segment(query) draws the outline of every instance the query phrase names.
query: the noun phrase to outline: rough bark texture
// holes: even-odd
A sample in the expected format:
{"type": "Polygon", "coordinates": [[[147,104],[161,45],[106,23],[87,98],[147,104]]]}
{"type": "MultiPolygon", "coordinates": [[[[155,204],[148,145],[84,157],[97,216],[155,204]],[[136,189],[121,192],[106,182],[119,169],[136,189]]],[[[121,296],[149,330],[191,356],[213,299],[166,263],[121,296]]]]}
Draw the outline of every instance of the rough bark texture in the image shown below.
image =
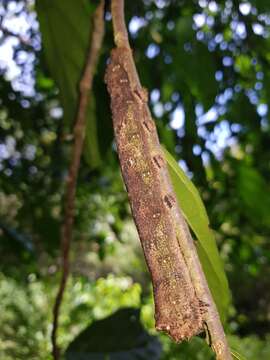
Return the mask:
{"type": "Polygon", "coordinates": [[[194,287],[193,282],[178,240],[187,229],[182,215],[179,211],[170,183],[167,169],[158,138],[155,125],[152,119],[147,106],[147,95],[145,89],[133,87],[133,82],[129,75],[130,51],[124,48],[118,48],[112,51],[111,60],[107,70],[106,79],[111,98],[111,106],[113,114],[113,122],[117,145],[123,177],[126,185],[133,215],[139,234],[148,267],[151,274],[154,289],[156,328],[165,331],[176,341],[187,339],[203,331],[203,315],[206,310],[206,304],[199,300],[194,287]],[[173,219],[177,220],[178,226],[173,219]]]}
{"type": "Polygon", "coordinates": [[[209,344],[215,353],[217,360],[228,360],[232,359],[221,322],[200,263],[194,243],[180,208],[176,202],[166,165],[161,150],[155,126],[148,109],[146,91],[142,89],[130,47],[124,16],[124,0],[111,0],[114,39],[117,49],[112,52],[111,63],[108,68],[106,77],[110,94],[115,134],[122,171],[129,196],[132,210],[153,282],[156,313],[155,313],[157,329],[166,331],[174,340],[179,341],[197,334],[203,329],[206,333],[209,344]]]}

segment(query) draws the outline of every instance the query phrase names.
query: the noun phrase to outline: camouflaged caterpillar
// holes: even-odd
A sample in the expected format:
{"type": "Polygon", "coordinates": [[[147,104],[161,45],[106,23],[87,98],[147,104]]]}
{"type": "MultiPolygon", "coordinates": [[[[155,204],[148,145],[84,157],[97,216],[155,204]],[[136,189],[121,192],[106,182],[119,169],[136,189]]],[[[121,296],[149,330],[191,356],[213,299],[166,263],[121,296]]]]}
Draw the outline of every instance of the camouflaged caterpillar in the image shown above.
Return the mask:
{"type": "Polygon", "coordinates": [[[156,328],[166,332],[177,342],[187,339],[203,331],[203,315],[207,306],[197,297],[185,259],[181,250],[179,238],[184,226],[184,221],[181,217],[180,226],[177,225],[181,216],[178,209],[170,183],[167,167],[161,150],[155,125],[148,110],[146,91],[141,88],[134,88],[129,70],[130,52],[125,48],[117,48],[112,51],[111,60],[108,66],[105,79],[111,99],[111,106],[113,117],[113,124],[122,174],[128,194],[133,215],[152,280],[154,293],[156,328]]]}

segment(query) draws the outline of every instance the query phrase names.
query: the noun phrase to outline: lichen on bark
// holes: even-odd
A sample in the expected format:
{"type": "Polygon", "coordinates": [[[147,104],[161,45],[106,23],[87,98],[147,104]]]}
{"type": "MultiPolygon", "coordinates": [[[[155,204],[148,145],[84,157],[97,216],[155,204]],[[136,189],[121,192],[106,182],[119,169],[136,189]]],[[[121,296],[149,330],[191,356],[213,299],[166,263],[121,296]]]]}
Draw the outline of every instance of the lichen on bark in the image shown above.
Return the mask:
{"type": "Polygon", "coordinates": [[[111,99],[114,129],[121,168],[129,197],[132,211],[144,252],[147,264],[151,274],[154,292],[156,328],[167,332],[174,340],[179,341],[189,338],[204,330],[209,344],[215,353],[217,360],[232,360],[229,348],[219,316],[200,263],[194,243],[179,206],[176,201],[169,176],[166,163],[163,157],[155,125],[152,119],[148,108],[146,91],[141,87],[129,42],[124,16],[124,0],[111,0],[114,40],[116,46],[111,55],[111,61],[107,68],[106,79],[111,99]]]}
{"type": "Polygon", "coordinates": [[[146,90],[138,87],[134,88],[128,73],[130,53],[128,49],[122,48],[112,50],[111,61],[106,72],[106,80],[111,99],[115,135],[122,173],[129,197],[133,215],[138,231],[146,260],[152,279],[155,303],[156,328],[165,331],[176,341],[187,339],[203,330],[203,315],[206,305],[198,297],[194,288],[192,280],[178,241],[181,231],[173,220],[172,213],[177,211],[176,201],[169,181],[169,177],[166,165],[159,142],[155,125],[148,110],[146,90]]]}

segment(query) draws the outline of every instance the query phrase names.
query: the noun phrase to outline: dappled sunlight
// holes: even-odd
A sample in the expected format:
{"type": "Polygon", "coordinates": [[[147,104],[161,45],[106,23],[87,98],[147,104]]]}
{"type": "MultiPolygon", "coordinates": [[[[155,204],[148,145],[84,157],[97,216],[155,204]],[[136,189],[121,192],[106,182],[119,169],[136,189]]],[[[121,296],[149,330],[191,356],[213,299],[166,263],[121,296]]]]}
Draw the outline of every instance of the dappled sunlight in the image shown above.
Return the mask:
{"type": "MultiPolygon", "coordinates": [[[[201,257],[205,273],[212,289],[223,289],[219,283],[224,269],[229,282],[232,297],[226,305],[227,317],[225,328],[230,345],[250,360],[270,358],[269,336],[270,332],[269,240],[270,220],[269,172],[270,144],[269,108],[270,104],[270,1],[199,0],[195,1],[145,0],[140,2],[126,1],[126,18],[132,52],[141,83],[149,93],[133,88],[126,100],[128,109],[115,133],[127,131],[123,147],[114,136],[109,96],[104,79],[106,66],[111,63],[110,51],[113,47],[112,17],[107,4],[104,15],[106,32],[86,113],[85,141],[77,183],[70,260],[70,275],[60,314],[59,343],[63,351],[86,329],[97,320],[105,319],[121,308],[140,308],[140,320],[149,339],[157,339],[163,350],[159,360],[194,359],[207,360],[213,356],[201,337],[177,345],[155,329],[153,289],[134,221],[134,206],[130,207],[129,200],[120,172],[117,153],[132,146],[131,156],[121,166],[129,169],[133,175],[142,172],[145,183],[152,184],[154,176],[163,172],[166,162],[150,141],[156,126],[161,144],[172,154],[177,197],[201,257]],[[147,96],[153,120],[141,122],[137,115],[146,105],[147,96]],[[138,140],[142,135],[148,142],[141,161],[136,157],[140,151],[138,140]],[[149,146],[155,171],[151,174],[145,157],[149,146]],[[134,115],[134,123],[125,123],[130,114],[134,115]],[[204,256],[201,245],[206,246],[204,256]]],[[[80,82],[92,31],[92,19],[98,1],[48,0],[7,0],[0,3],[0,251],[2,255],[0,269],[0,321],[0,358],[6,360],[18,359],[49,360],[51,350],[52,308],[61,273],[62,259],[60,241],[64,210],[64,194],[75,136],[74,121],[78,105],[80,82]]],[[[145,210],[146,231],[151,241],[149,252],[154,251],[154,237],[163,238],[166,224],[157,222],[157,232],[150,230],[153,219],[158,219],[161,212],[149,200],[145,210]]],[[[161,202],[167,204],[165,215],[174,209],[174,196],[163,192],[161,202]]],[[[131,82],[123,66],[120,81],[121,85],[131,82]]],[[[138,189],[134,201],[141,206],[141,195],[138,189]]],[[[159,194],[156,184],[151,194],[155,200],[159,194]]],[[[159,260],[160,268],[168,262],[159,260]]],[[[225,294],[217,302],[227,299],[225,294]]],[[[117,93],[113,99],[122,97],[117,93]]]]}

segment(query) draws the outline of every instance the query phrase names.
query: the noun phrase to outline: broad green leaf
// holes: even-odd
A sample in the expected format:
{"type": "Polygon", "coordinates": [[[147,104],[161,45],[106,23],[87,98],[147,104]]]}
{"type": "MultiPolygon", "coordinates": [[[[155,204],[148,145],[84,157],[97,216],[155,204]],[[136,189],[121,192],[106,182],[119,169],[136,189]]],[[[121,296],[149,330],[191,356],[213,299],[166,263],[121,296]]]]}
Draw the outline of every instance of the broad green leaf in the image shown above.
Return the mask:
{"type": "MultiPolygon", "coordinates": [[[[78,100],[78,87],[89,47],[89,40],[92,28],[91,16],[95,8],[91,1],[83,0],[79,1],[69,0],[38,0],[36,5],[42,38],[42,42],[48,67],[60,91],[60,98],[64,111],[65,124],[71,129],[76,112],[78,100]]],[[[98,166],[100,162],[100,155],[97,136],[96,122],[94,108],[90,103],[87,109],[87,133],[85,145],[86,160],[92,168],[98,166]]]]}
{"type": "Polygon", "coordinates": [[[176,23],[175,31],[177,35],[177,41],[176,45],[172,50],[172,57],[174,62],[177,67],[177,71],[175,74],[179,83],[180,89],[185,82],[183,89],[187,90],[204,106],[204,110],[206,111],[214,104],[216,95],[218,94],[218,84],[215,78],[215,73],[217,69],[217,66],[214,58],[209,51],[206,45],[200,42],[196,41],[196,33],[193,28],[192,16],[181,16],[176,23]]]}
{"type": "Polygon", "coordinates": [[[183,212],[185,218],[188,224],[196,236],[197,240],[197,250],[208,284],[222,320],[224,322],[226,317],[226,313],[230,302],[230,293],[223,265],[219,255],[215,240],[213,231],[209,227],[209,220],[205,208],[198,191],[194,185],[177,163],[170,153],[164,148],[164,154],[167,161],[169,171],[171,179],[177,198],[179,204],[183,212]]]}
{"type": "Polygon", "coordinates": [[[231,350],[231,355],[232,355],[234,359],[239,360],[246,360],[243,356],[236,351],[232,349],[231,350]]]}
{"type": "Polygon", "coordinates": [[[242,211],[249,219],[250,223],[254,223],[254,225],[262,224],[263,226],[268,227],[270,226],[270,217],[269,213],[270,203],[270,197],[268,189],[268,185],[265,180],[259,172],[253,167],[242,162],[237,165],[236,171],[236,186],[237,192],[244,206],[242,211]]]}
{"type": "Polygon", "coordinates": [[[140,321],[140,310],[133,308],[120,308],[118,311],[104,319],[100,320],[94,322],[80,333],[72,342],[67,349],[65,358],[68,360],[85,359],[94,360],[102,359],[119,360],[134,360],[138,359],[145,360],[151,359],[156,360],[160,359],[162,349],[161,345],[156,337],[150,335],[144,328],[140,321]]]}
{"type": "Polygon", "coordinates": [[[264,12],[269,12],[270,8],[270,5],[269,0],[251,0],[250,2],[257,8],[259,12],[266,13],[264,12]]]}

